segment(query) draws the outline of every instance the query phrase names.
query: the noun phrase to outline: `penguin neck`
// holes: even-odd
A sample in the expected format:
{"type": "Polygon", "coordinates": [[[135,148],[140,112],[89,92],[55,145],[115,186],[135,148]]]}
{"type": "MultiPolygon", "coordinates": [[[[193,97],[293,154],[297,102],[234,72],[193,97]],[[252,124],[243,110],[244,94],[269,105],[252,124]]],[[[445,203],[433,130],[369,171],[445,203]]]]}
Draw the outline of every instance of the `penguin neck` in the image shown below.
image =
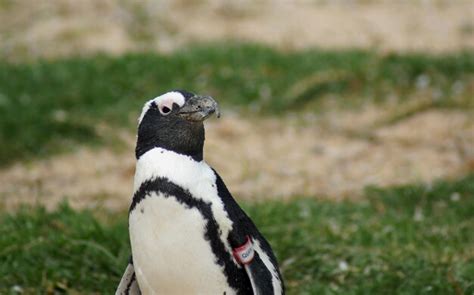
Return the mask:
{"type": "Polygon", "coordinates": [[[134,190],[135,192],[143,182],[160,177],[166,178],[177,183],[184,181],[196,181],[205,174],[208,173],[207,170],[212,171],[208,165],[202,159],[198,160],[194,157],[159,147],[149,149],[138,158],[136,166],[134,190]]]}
{"type": "Polygon", "coordinates": [[[205,138],[205,134],[204,125],[201,123],[177,122],[174,127],[170,127],[170,123],[164,126],[154,126],[158,124],[148,126],[145,121],[139,128],[135,153],[137,160],[143,155],[149,151],[156,148],[160,148],[190,157],[198,162],[203,160],[203,150],[205,138]]]}
{"type": "Polygon", "coordinates": [[[198,162],[203,161],[203,147],[202,145],[190,150],[175,148],[171,150],[168,149],[166,145],[163,145],[157,142],[156,143],[150,142],[151,143],[143,144],[137,144],[137,146],[135,150],[136,159],[138,160],[146,153],[154,149],[159,148],[168,152],[172,152],[188,157],[192,158],[193,160],[198,162]]]}

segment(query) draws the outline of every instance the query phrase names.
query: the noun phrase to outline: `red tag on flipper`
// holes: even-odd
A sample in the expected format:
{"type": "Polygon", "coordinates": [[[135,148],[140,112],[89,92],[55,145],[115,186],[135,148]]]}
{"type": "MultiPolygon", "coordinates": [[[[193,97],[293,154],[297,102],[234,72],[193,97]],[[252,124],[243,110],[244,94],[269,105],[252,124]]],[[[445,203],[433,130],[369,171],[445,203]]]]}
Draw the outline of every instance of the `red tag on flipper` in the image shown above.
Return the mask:
{"type": "Polygon", "coordinates": [[[248,264],[253,260],[255,252],[253,246],[251,238],[248,236],[246,236],[246,242],[241,246],[237,248],[233,249],[233,254],[235,258],[239,263],[244,265],[248,264]]]}

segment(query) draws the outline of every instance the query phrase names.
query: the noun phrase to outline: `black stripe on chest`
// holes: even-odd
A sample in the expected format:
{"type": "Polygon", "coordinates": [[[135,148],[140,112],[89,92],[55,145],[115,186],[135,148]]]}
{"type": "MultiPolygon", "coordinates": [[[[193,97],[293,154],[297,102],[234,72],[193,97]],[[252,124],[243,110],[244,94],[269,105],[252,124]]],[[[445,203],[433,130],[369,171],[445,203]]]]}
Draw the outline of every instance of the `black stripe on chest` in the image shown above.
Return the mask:
{"type": "Polygon", "coordinates": [[[162,177],[159,177],[154,179],[148,180],[141,184],[139,189],[135,192],[129,212],[133,211],[139,203],[153,192],[157,193],[161,193],[167,198],[174,198],[185,207],[190,208],[196,208],[202,215],[206,222],[206,228],[204,237],[209,243],[216,258],[216,263],[223,267],[225,276],[230,287],[237,290],[238,294],[252,294],[251,284],[243,268],[238,268],[234,263],[232,259],[231,254],[227,252],[224,244],[220,238],[220,229],[213,215],[211,208],[211,203],[193,197],[190,192],[162,177]]]}

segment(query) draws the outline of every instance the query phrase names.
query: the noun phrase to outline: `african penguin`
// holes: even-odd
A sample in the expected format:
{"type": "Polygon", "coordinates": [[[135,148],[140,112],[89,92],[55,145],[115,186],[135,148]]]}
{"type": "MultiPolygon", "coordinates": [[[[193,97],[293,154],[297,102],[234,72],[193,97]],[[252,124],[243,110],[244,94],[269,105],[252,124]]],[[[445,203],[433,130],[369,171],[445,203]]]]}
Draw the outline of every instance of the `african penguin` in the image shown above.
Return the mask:
{"type": "Polygon", "coordinates": [[[230,193],[220,177],[203,159],[203,148],[205,136],[203,121],[215,113],[219,116],[218,104],[212,97],[196,95],[187,91],[177,90],[166,93],[151,100],[146,103],[139,118],[136,151],[137,160],[134,184],[134,193],[129,212],[129,228],[132,256],[115,294],[284,294],[283,281],[272,249],[251,220],[239,206],[230,193]]]}

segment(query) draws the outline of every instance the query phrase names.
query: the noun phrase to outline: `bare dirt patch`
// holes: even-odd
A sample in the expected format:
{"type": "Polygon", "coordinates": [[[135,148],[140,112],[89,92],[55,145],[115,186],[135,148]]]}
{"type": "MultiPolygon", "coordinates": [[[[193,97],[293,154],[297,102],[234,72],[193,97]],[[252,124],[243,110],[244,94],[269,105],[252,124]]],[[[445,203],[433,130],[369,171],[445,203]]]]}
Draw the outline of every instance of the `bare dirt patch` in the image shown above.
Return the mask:
{"type": "Polygon", "coordinates": [[[131,51],[148,50],[168,51],[206,41],[231,40],[240,40],[264,43],[286,50],[299,49],[311,47],[338,48],[356,47],[403,51],[418,50],[436,52],[458,50],[464,48],[474,48],[474,2],[467,0],[429,1],[338,1],[334,0],[320,1],[226,1],[218,0],[196,1],[134,1],[88,0],[79,1],[61,0],[39,1],[8,1],[0,1],[0,54],[8,58],[15,58],[44,56],[51,57],[98,52],[117,54],[131,51]]]}
{"type": "MultiPolygon", "coordinates": [[[[429,182],[437,178],[452,177],[474,170],[474,119],[470,114],[459,111],[427,111],[393,124],[371,128],[385,114],[383,110],[370,108],[358,113],[342,112],[320,116],[310,115],[299,117],[252,119],[229,115],[219,120],[210,120],[207,126],[205,158],[221,175],[235,196],[240,199],[259,200],[270,198],[286,199],[296,196],[330,197],[334,199],[358,197],[366,185],[377,185],[382,186],[420,181],[429,182]],[[365,124],[357,124],[358,118],[365,118],[365,124]]],[[[22,203],[41,203],[51,207],[66,197],[75,207],[92,207],[103,206],[113,209],[122,209],[127,207],[130,201],[134,169],[134,135],[127,134],[127,149],[122,152],[114,152],[108,148],[96,149],[81,148],[77,153],[62,155],[28,164],[20,163],[0,172],[0,196],[7,209],[22,203]]]]}

